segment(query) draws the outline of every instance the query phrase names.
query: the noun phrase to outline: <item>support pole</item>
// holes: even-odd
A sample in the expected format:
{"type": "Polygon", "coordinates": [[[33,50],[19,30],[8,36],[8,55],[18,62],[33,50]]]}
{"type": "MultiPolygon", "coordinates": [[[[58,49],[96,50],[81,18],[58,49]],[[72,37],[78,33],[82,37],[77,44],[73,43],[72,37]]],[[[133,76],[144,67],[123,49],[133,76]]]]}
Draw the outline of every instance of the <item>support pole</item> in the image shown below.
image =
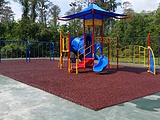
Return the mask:
{"type": "Polygon", "coordinates": [[[54,43],[52,42],[50,42],[50,61],[53,61],[54,59],[54,43]]]}
{"type": "Polygon", "coordinates": [[[110,68],[110,39],[108,37],[108,68],[110,68]]]}
{"type": "MultiPolygon", "coordinates": [[[[92,57],[94,60],[94,9],[92,9],[92,57]]],[[[93,59],[92,68],[94,65],[94,61],[93,59]]]]}
{"type": "Polygon", "coordinates": [[[62,65],[63,61],[62,56],[62,30],[60,30],[60,58],[59,65],[60,69],[62,69],[62,65]]]}
{"type": "MultiPolygon", "coordinates": [[[[85,63],[85,59],[86,55],[85,57],[86,53],[86,48],[85,50],[86,46],[86,35],[85,22],[85,17],[84,15],[84,20],[83,24],[84,28],[83,32],[84,36],[84,63],[85,63]]],[[[84,70],[85,68],[85,64],[84,65],[84,70]]]]}
{"type": "Polygon", "coordinates": [[[101,35],[101,39],[102,41],[101,40],[102,50],[102,54],[103,56],[104,43],[104,29],[103,16],[102,17],[102,22],[101,31],[102,31],[101,35]]]}
{"type": "Polygon", "coordinates": [[[76,74],[78,74],[78,65],[79,59],[76,59],[76,74]]]}
{"type": "Polygon", "coordinates": [[[67,35],[67,39],[66,43],[67,41],[67,45],[68,57],[68,73],[70,73],[70,67],[71,69],[70,60],[70,34],[67,35]]]}
{"type": "Polygon", "coordinates": [[[160,36],[158,39],[159,42],[158,47],[159,45],[158,50],[158,65],[160,65],[160,36]]]}
{"type": "Polygon", "coordinates": [[[117,43],[116,47],[117,53],[116,57],[117,59],[117,70],[119,66],[118,63],[118,53],[119,51],[118,46],[119,48],[118,43],[119,41],[118,36],[116,41],[117,43]]]}
{"type": "Polygon", "coordinates": [[[26,62],[30,62],[30,42],[28,40],[26,43],[26,62]]]}
{"type": "MultiPolygon", "coordinates": [[[[150,50],[148,49],[148,68],[149,70],[150,62],[150,50]]],[[[148,47],[149,49],[150,45],[150,32],[148,35],[148,47]]]]}
{"type": "Polygon", "coordinates": [[[43,56],[43,52],[44,54],[43,47],[43,41],[42,44],[42,58],[43,56]]]}
{"type": "Polygon", "coordinates": [[[1,57],[2,57],[1,53],[1,49],[2,47],[0,45],[0,64],[1,62],[1,57]]]}

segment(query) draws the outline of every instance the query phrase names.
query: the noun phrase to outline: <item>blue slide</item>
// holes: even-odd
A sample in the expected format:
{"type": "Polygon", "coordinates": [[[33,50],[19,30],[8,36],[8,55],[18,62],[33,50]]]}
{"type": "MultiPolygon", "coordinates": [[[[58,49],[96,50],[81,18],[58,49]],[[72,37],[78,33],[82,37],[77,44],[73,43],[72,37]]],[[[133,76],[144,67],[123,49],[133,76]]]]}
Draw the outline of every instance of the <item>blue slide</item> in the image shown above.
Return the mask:
{"type": "MultiPolygon", "coordinates": [[[[77,54],[77,52],[78,50],[81,55],[80,58],[82,60],[83,59],[84,47],[83,48],[84,44],[84,36],[79,37],[71,38],[70,44],[71,48],[71,52],[73,52],[76,56],[77,54]]],[[[86,34],[86,48],[88,48],[91,44],[92,46],[92,38],[91,34],[86,34]]],[[[85,52],[87,55],[87,53],[89,54],[85,57],[88,58],[92,58],[92,54],[91,51],[90,53],[91,49],[87,49],[85,52]]]]}
{"type": "Polygon", "coordinates": [[[100,72],[104,70],[107,66],[108,65],[108,61],[107,57],[106,57],[102,55],[99,57],[97,54],[96,56],[98,59],[98,63],[94,65],[93,70],[95,72],[100,72]]]}
{"type": "MultiPolygon", "coordinates": [[[[94,65],[93,70],[95,72],[99,72],[103,71],[107,66],[108,64],[108,59],[104,56],[102,54],[102,48],[101,44],[98,43],[94,45],[94,56],[95,54],[94,59],[99,61],[98,62],[98,63],[94,65]],[[100,57],[97,55],[96,55],[98,50],[100,50],[100,57]]],[[[71,52],[73,52],[76,56],[77,54],[78,49],[80,53],[82,53],[84,52],[84,50],[85,49],[81,49],[79,48],[83,48],[84,44],[84,36],[80,36],[82,37],[72,37],[70,42],[71,46],[71,52]]],[[[86,47],[88,47],[92,44],[91,41],[92,39],[91,34],[86,34],[86,47]]],[[[88,49],[85,52],[86,54],[89,53],[89,54],[85,57],[90,58],[92,57],[92,53],[90,51],[92,50],[88,49]]],[[[83,58],[83,54],[80,57],[81,61],[83,58]]]]}
{"type": "MultiPolygon", "coordinates": [[[[73,52],[76,56],[77,54],[78,49],[79,51],[79,53],[82,54],[80,57],[80,59],[83,59],[83,55],[82,53],[84,52],[83,46],[84,46],[84,36],[80,36],[82,37],[74,37],[76,38],[72,37],[70,42],[71,48],[71,52],[73,52]],[[83,49],[80,49],[81,48],[83,49]]],[[[92,43],[92,38],[91,34],[86,34],[86,48],[90,46],[92,43]]],[[[94,45],[94,52],[95,56],[97,52],[98,50],[99,48],[100,50],[100,55],[102,55],[102,48],[101,44],[97,43],[94,45]]],[[[87,49],[85,52],[87,55],[87,53],[89,54],[85,57],[89,58],[92,58],[92,54],[91,51],[90,53],[91,49],[87,49]]],[[[98,59],[96,55],[94,58],[96,61],[98,59]]]]}

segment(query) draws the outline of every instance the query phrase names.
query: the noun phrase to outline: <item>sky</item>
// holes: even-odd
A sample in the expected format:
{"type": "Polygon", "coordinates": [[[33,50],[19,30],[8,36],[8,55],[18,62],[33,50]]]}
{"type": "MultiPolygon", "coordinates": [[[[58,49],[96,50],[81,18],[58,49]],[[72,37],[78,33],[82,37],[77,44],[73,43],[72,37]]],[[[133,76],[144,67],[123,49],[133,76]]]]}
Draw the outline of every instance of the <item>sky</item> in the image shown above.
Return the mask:
{"type": "MultiPolygon", "coordinates": [[[[135,12],[141,12],[143,10],[148,11],[152,11],[157,9],[160,2],[160,0],[117,0],[117,2],[121,2],[130,1],[128,2],[132,3],[132,7],[135,12]]],[[[53,4],[57,5],[61,8],[61,12],[60,16],[64,16],[67,11],[71,8],[69,5],[70,3],[76,1],[74,0],[49,0],[54,3],[53,4]]],[[[13,2],[13,0],[9,0],[11,4],[10,5],[15,14],[15,20],[17,20],[21,18],[21,14],[22,14],[21,10],[21,6],[17,3],[13,2]]],[[[119,7],[117,11],[117,13],[122,13],[122,9],[119,7]]]]}

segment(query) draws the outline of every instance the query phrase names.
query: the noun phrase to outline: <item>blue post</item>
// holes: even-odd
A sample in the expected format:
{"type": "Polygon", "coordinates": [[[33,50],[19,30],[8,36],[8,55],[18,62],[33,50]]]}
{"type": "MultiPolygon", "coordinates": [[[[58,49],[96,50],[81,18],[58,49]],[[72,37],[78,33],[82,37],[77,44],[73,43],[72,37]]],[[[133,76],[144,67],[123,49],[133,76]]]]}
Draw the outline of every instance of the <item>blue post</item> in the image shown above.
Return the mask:
{"type": "Polygon", "coordinates": [[[1,51],[3,44],[0,40],[0,62],[1,64],[2,55],[1,51]]]}
{"type": "Polygon", "coordinates": [[[54,59],[54,43],[52,42],[50,42],[50,61],[53,61],[54,59]]]}
{"type": "Polygon", "coordinates": [[[26,62],[30,62],[30,42],[28,40],[26,43],[26,62]]]}
{"type": "Polygon", "coordinates": [[[1,62],[1,45],[0,47],[0,64],[1,62]]]}
{"type": "Polygon", "coordinates": [[[160,65],[160,36],[158,40],[159,40],[159,44],[158,47],[159,45],[158,50],[158,65],[160,65]]]}

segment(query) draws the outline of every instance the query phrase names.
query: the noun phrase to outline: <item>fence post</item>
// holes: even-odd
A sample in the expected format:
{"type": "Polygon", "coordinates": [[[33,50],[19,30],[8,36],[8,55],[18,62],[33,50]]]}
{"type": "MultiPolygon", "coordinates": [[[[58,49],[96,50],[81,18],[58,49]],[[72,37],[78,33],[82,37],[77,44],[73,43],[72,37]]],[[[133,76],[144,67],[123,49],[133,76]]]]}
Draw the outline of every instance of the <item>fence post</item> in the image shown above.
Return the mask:
{"type": "Polygon", "coordinates": [[[160,65],[160,36],[158,39],[159,43],[159,44],[158,47],[159,45],[158,50],[158,65],[160,65]]]}
{"type": "Polygon", "coordinates": [[[26,62],[30,62],[30,42],[28,40],[26,43],[26,62]]]}
{"type": "Polygon", "coordinates": [[[1,49],[2,47],[0,45],[0,64],[1,62],[1,49]]]}
{"type": "Polygon", "coordinates": [[[50,42],[50,61],[53,61],[54,59],[54,43],[52,42],[50,42]]]}

